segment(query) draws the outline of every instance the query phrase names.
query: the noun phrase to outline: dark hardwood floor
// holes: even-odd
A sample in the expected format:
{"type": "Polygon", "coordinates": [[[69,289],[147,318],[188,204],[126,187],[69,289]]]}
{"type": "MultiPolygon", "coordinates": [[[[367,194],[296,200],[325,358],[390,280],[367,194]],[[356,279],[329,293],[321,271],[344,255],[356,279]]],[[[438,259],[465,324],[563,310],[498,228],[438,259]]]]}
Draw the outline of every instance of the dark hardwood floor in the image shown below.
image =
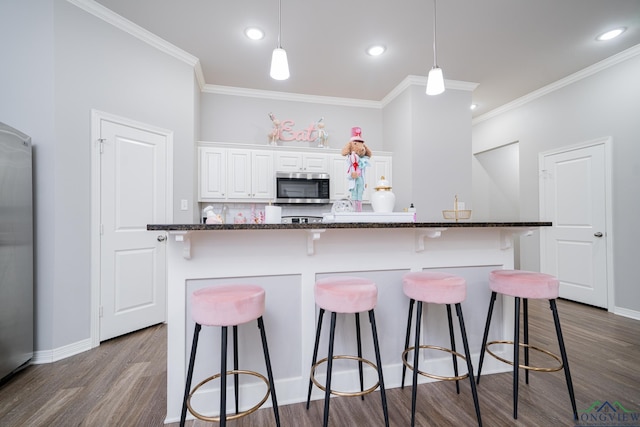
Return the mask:
{"type": "MultiPolygon", "coordinates": [[[[0,387],[0,426],[54,427],[59,426],[162,426],[165,417],[166,395],[166,326],[159,325],[102,343],[100,347],[55,363],[28,367],[0,387]]],[[[629,412],[625,423],[573,421],[563,373],[532,373],[529,386],[521,378],[518,421],[512,419],[511,374],[483,375],[478,388],[484,426],[572,426],[577,425],[640,426],[640,421],[631,422],[632,415],[640,415],[640,321],[617,316],[600,309],[561,300],[558,305],[572,373],[579,414],[587,416],[593,402],[618,402],[629,412]]],[[[418,426],[475,426],[476,422],[468,381],[461,381],[461,395],[456,395],[454,385],[446,381],[419,385],[417,420],[418,426]]],[[[330,426],[384,426],[378,392],[367,396],[364,402],[355,398],[332,398],[330,426]]],[[[531,300],[530,305],[530,325],[531,343],[558,352],[548,302],[531,300]]],[[[301,427],[322,425],[322,401],[313,401],[308,412],[302,404],[280,406],[282,426],[301,427]]],[[[410,422],[411,387],[387,391],[391,426],[408,426],[410,422]]],[[[228,422],[228,426],[275,426],[271,408],[264,408],[245,418],[228,422]]],[[[214,424],[190,420],[186,426],[197,427],[214,424]]]]}

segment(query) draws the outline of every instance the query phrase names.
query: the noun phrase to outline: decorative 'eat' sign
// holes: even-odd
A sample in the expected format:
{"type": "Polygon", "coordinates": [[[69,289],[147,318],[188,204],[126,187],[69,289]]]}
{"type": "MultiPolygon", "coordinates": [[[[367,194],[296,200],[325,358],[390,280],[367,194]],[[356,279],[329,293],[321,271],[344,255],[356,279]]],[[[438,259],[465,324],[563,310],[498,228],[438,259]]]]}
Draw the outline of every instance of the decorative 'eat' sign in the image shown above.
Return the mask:
{"type": "Polygon", "coordinates": [[[295,122],[292,120],[284,120],[281,124],[278,135],[278,139],[282,141],[306,141],[311,142],[317,140],[317,130],[314,123],[310,124],[307,129],[301,130],[294,130],[295,122]]]}
{"type": "Polygon", "coordinates": [[[285,141],[303,141],[310,142],[318,140],[319,142],[319,147],[325,147],[329,136],[325,128],[325,124],[323,123],[324,117],[322,117],[316,122],[309,125],[306,129],[297,131],[292,128],[296,123],[292,120],[285,120],[282,122],[276,118],[273,113],[269,113],[269,117],[273,124],[273,128],[268,135],[269,137],[270,145],[275,146],[278,140],[285,141]]]}

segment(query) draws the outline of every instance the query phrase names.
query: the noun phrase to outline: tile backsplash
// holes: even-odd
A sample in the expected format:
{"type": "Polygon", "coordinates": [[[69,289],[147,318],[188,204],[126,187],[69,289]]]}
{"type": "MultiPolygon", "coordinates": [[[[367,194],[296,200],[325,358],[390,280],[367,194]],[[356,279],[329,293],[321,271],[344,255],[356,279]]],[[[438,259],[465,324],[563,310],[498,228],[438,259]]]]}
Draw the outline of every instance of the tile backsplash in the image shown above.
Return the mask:
{"type": "MultiPolygon", "coordinates": [[[[257,203],[253,204],[247,203],[200,203],[201,222],[205,222],[206,218],[203,213],[204,209],[211,206],[216,214],[220,215],[224,223],[233,223],[235,218],[240,215],[245,218],[247,223],[260,222],[264,219],[264,213],[265,203],[257,203]]],[[[316,216],[321,217],[323,213],[331,212],[332,204],[324,204],[320,205],[280,205],[282,208],[282,217],[293,216],[316,216]]]]}

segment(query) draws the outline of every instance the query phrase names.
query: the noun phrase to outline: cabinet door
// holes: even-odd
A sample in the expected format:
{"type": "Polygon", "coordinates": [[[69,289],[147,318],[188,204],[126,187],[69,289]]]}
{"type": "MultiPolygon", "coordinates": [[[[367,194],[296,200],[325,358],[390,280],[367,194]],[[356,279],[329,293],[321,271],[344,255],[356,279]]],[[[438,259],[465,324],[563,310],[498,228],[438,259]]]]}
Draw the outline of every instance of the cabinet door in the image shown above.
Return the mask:
{"type": "Polygon", "coordinates": [[[278,152],[276,155],[276,159],[275,163],[277,172],[313,172],[324,173],[328,172],[328,156],[324,153],[313,154],[296,152],[278,152]]]}
{"type": "Polygon", "coordinates": [[[388,156],[374,156],[368,161],[370,162],[368,170],[366,172],[366,187],[363,196],[363,201],[371,201],[371,193],[374,192],[378,182],[383,175],[393,186],[392,179],[392,157],[388,156]]]}
{"type": "Polygon", "coordinates": [[[251,170],[251,150],[239,149],[228,149],[227,154],[227,164],[228,166],[227,199],[247,199],[251,198],[252,191],[251,186],[251,179],[252,175],[251,170]]]}
{"type": "Polygon", "coordinates": [[[251,168],[252,174],[252,198],[270,200],[274,198],[275,175],[273,165],[273,153],[268,151],[253,151],[252,156],[251,168]]]}
{"type": "Polygon", "coordinates": [[[347,188],[347,161],[345,157],[341,155],[330,155],[329,157],[330,169],[330,196],[331,200],[347,199],[349,195],[347,188]]]}
{"type": "Polygon", "coordinates": [[[213,199],[224,199],[226,195],[226,149],[222,148],[204,147],[199,147],[199,160],[198,164],[199,174],[199,201],[209,201],[213,199]]]}
{"type": "Polygon", "coordinates": [[[276,155],[276,172],[297,172],[302,171],[302,154],[295,152],[277,152],[276,155]]]}
{"type": "Polygon", "coordinates": [[[311,172],[324,173],[328,172],[328,156],[325,154],[303,154],[303,172],[311,172]]]}

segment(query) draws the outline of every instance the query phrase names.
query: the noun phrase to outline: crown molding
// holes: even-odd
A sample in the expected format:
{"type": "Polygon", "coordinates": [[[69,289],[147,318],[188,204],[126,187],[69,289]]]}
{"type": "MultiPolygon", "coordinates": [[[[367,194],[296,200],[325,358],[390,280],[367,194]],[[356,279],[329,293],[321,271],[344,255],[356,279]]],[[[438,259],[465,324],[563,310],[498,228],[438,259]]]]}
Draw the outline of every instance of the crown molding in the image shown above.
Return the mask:
{"type": "Polygon", "coordinates": [[[413,85],[426,85],[426,77],[413,75],[409,75],[404,79],[397,85],[380,101],[382,106],[386,106],[408,88],[413,85]]]}
{"type": "MultiPolygon", "coordinates": [[[[426,87],[427,81],[427,77],[425,76],[409,75],[395,87],[380,101],[383,107],[387,105],[409,87],[413,85],[426,87]]],[[[445,79],[445,89],[456,90],[473,91],[479,84],[477,83],[445,79]]]]}
{"type": "Polygon", "coordinates": [[[239,96],[297,102],[304,102],[335,105],[378,109],[382,107],[379,101],[323,96],[293,93],[264,90],[225,86],[206,84],[202,90],[203,92],[207,93],[239,96]]]}
{"type": "MultiPolygon", "coordinates": [[[[409,75],[395,87],[380,101],[335,97],[302,94],[235,87],[205,84],[201,92],[216,94],[230,95],[277,100],[346,106],[368,108],[380,109],[384,107],[409,87],[413,85],[426,86],[426,77],[422,76],[409,75]]],[[[445,84],[446,88],[454,90],[465,90],[472,91],[479,85],[475,83],[451,80],[445,80],[445,84]]]]}
{"type": "Polygon", "coordinates": [[[621,52],[585,68],[575,73],[514,100],[497,108],[477,117],[472,120],[472,126],[495,117],[509,111],[520,107],[532,101],[555,91],[584,79],[636,56],[640,55],[640,43],[621,52]]]}
{"type": "Polygon", "coordinates": [[[202,68],[201,67],[200,61],[198,59],[198,62],[194,68],[194,72],[201,92],[205,90],[204,89],[206,85],[206,83],[202,68]]]}

